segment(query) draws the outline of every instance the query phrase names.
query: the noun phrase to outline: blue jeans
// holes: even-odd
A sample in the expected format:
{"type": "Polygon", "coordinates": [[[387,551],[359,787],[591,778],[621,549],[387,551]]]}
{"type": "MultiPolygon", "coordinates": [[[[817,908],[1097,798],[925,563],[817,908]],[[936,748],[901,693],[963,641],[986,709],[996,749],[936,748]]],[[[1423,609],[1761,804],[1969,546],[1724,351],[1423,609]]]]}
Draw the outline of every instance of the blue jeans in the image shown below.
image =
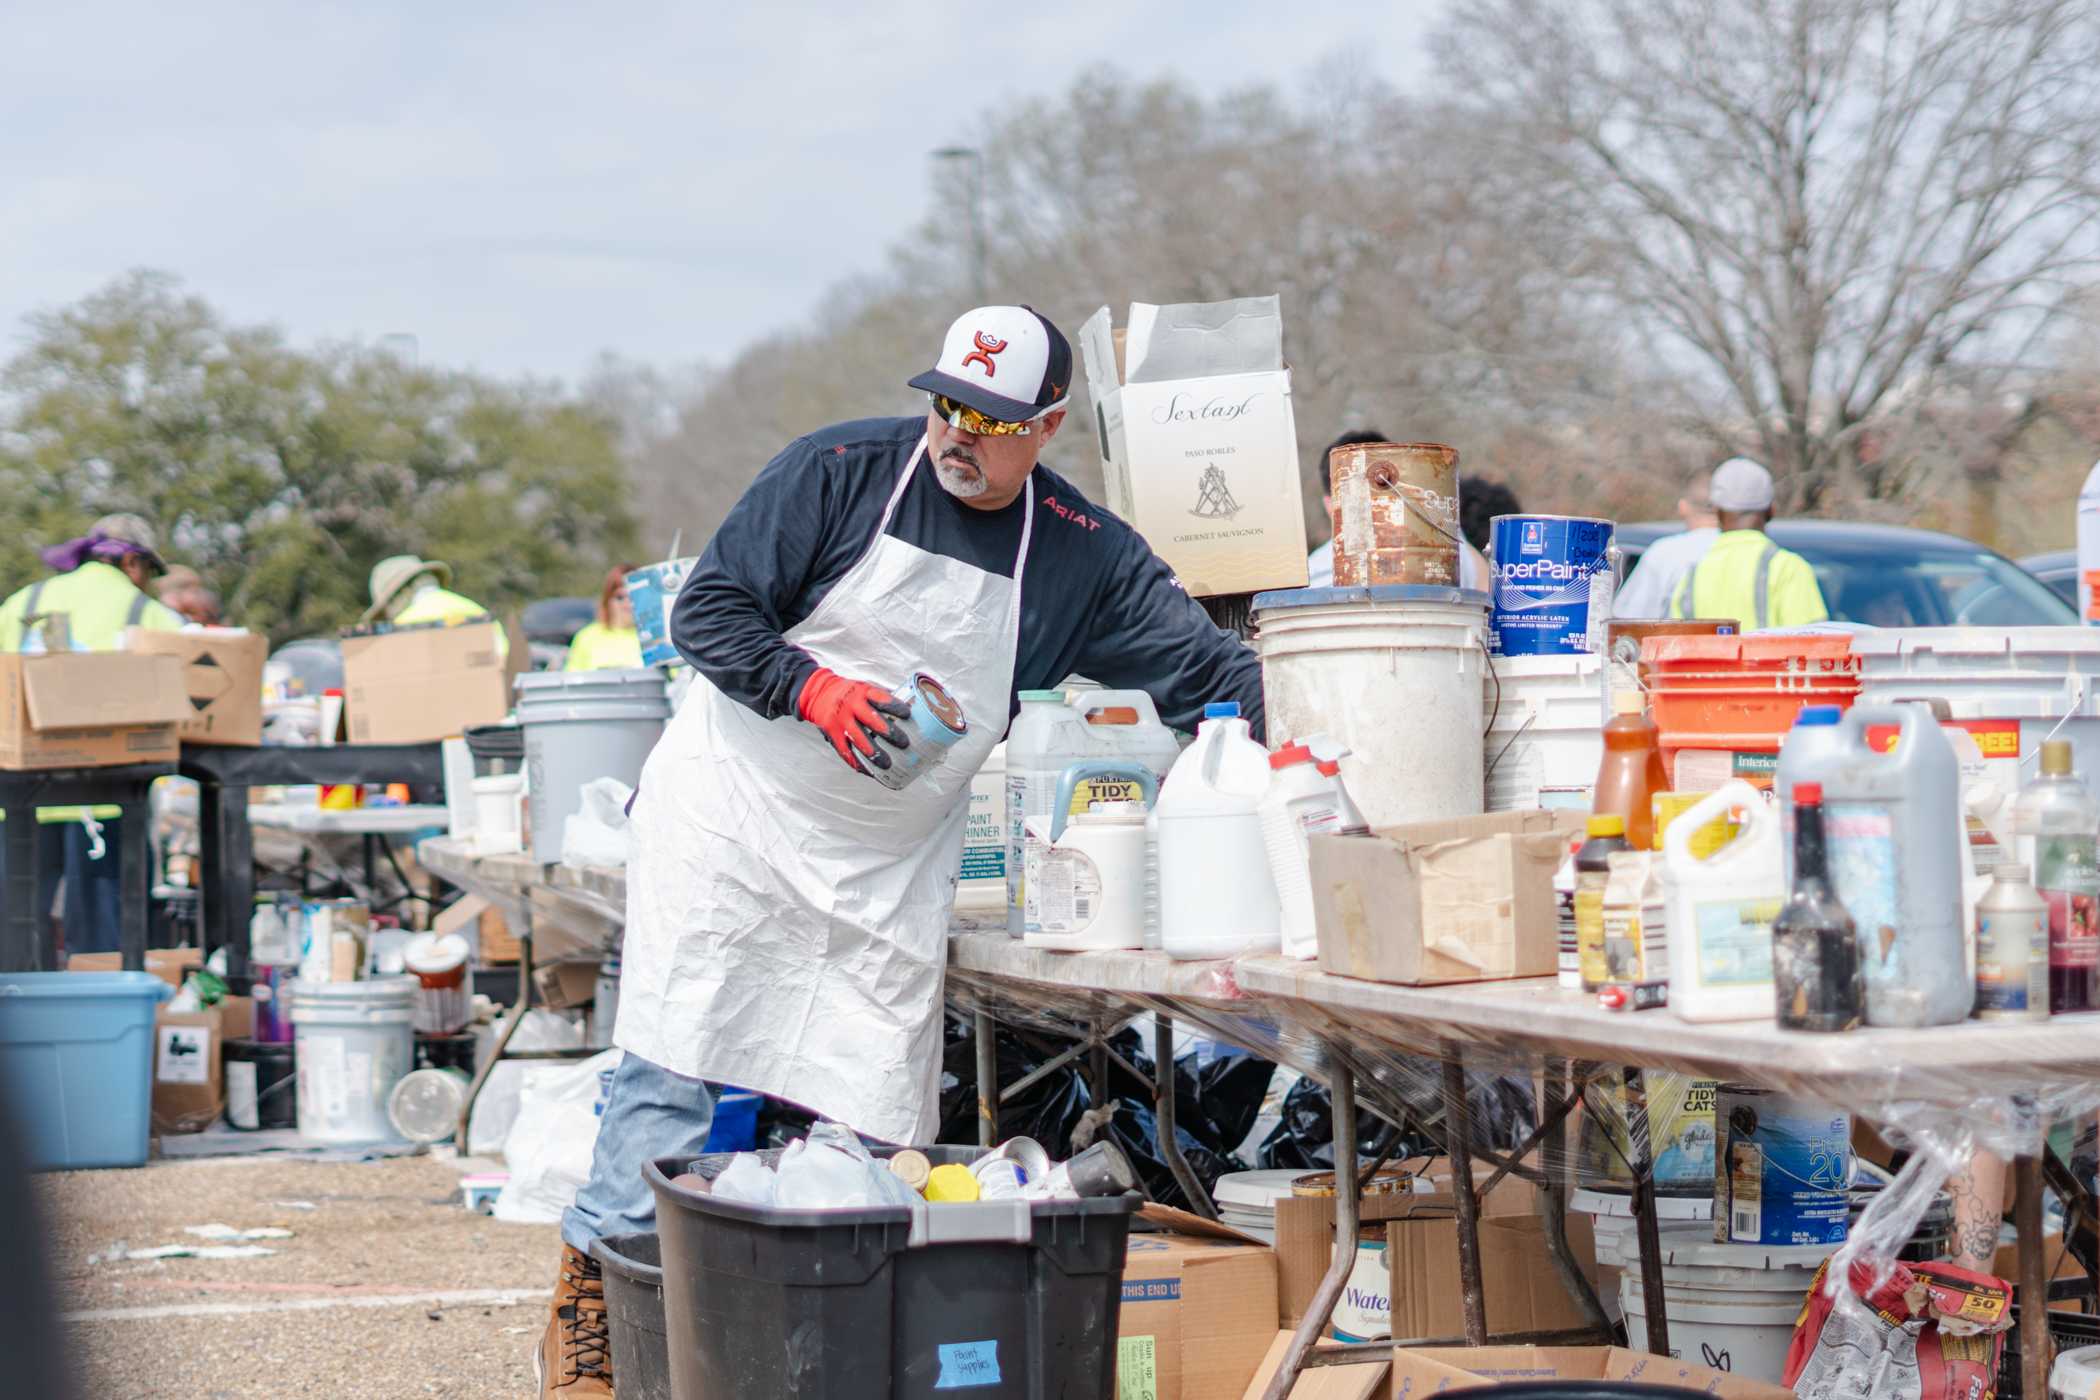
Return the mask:
{"type": "Polygon", "coordinates": [[[599,1122],[589,1179],[561,1220],[561,1233],[565,1243],[587,1254],[596,1238],[656,1231],[656,1204],[643,1172],[645,1163],[661,1157],[691,1158],[703,1152],[713,1118],[713,1099],[704,1081],[682,1077],[630,1053],[623,1056],[615,1072],[599,1122]]]}

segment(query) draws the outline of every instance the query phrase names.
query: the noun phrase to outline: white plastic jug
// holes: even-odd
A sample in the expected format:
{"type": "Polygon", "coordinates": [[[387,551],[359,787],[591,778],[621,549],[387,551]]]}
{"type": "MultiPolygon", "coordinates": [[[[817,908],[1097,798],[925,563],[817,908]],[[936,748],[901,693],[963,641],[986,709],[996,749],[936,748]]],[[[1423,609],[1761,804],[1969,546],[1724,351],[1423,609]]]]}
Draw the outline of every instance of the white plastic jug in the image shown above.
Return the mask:
{"type": "MultiPolygon", "coordinates": [[[[1160,720],[1152,696],[1141,690],[1092,689],[1066,699],[1065,691],[1021,691],[1021,705],[1006,742],[1006,791],[1008,931],[1017,936],[1025,931],[1025,823],[1028,817],[1048,817],[1061,776],[1072,763],[1091,760],[1125,760],[1139,764],[1163,783],[1180,750],[1172,730],[1160,720]]],[[[1075,815],[1098,803],[1138,798],[1127,774],[1103,774],[1087,780],[1069,796],[1068,813],[1075,815]]]]}
{"type": "Polygon", "coordinates": [[[1259,805],[1270,776],[1266,749],[1253,739],[1235,704],[1209,705],[1195,741],[1179,758],[1162,789],[1151,823],[1156,836],[1162,946],[1170,956],[1190,959],[1227,957],[1278,950],[1281,930],[1280,904],[1263,841],[1259,805]]]}
{"type": "Polygon", "coordinates": [[[1965,817],[1956,757],[1929,708],[1922,704],[1853,707],[1838,728],[1845,747],[1818,765],[1823,771],[1797,775],[1823,782],[1831,872],[1836,893],[1857,925],[1867,989],[1868,1024],[1915,1028],[1959,1023],[1970,1015],[1975,997],[1964,933],[1965,817]],[[1875,753],[1865,737],[1871,725],[1898,725],[1897,744],[1891,753],[1875,753]]]}
{"type": "Polygon", "coordinates": [[[1269,754],[1271,780],[1259,806],[1263,838],[1280,905],[1282,951],[1286,956],[1309,959],[1318,955],[1309,861],[1309,838],[1315,834],[1342,834],[1363,828],[1362,820],[1340,783],[1338,761],[1321,762],[1306,744],[1290,744],[1269,754]]]}
{"type": "Polygon", "coordinates": [[[1787,893],[1781,864],[1782,828],[1778,813],[1754,786],[1734,779],[1678,816],[1666,829],[1664,840],[1664,894],[1669,944],[1672,951],[1669,1005],[1684,1020],[1699,1022],[1770,1018],[1774,1013],[1771,925],[1787,893]],[[1703,859],[1692,847],[1699,830],[1733,811],[1743,814],[1735,837],[1703,859]]]}
{"type": "Polygon", "coordinates": [[[1057,951],[1141,948],[1145,942],[1148,851],[1147,814],[1158,788],[1150,771],[1134,761],[1094,761],[1071,765],[1062,776],[1051,815],[1027,818],[1026,945],[1057,951]],[[1082,783],[1095,778],[1121,778],[1137,784],[1145,802],[1107,801],[1082,812],[1072,813],[1073,795],[1082,783]]]}

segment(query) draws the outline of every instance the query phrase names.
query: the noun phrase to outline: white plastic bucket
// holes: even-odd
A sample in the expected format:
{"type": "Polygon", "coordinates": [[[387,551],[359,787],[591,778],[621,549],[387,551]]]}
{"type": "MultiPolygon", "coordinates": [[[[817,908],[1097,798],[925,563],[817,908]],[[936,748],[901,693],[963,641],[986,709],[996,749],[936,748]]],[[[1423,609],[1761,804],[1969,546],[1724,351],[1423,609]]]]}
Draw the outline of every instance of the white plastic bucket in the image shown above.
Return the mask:
{"type": "Polygon", "coordinates": [[[388,1099],[396,1083],[412,1070],[414,1055],[414,1002],[417,979],[410,975],[349,982],[294,982],[290,997],[297,1060],[299,1133],[310,1142],[362,1144],[392,1140],[395,1136],[387,1112],[388,1099]]]}
{"type": "MultiPolygon", "coordinates": [[[[1818,1268],[1837,1245],[1783,1247],[1716,1244],[1702,1226],[1668,1227],[1661,1232],[1664,1291],[1673,1357],[1748,1379],[1779,1383],[1797,1319],[1818,1268]]],[[[1621,1266],[1620,1300],[1632,1350],[1647,1351],[1646,1309],[1635,1233],[1622,1234],[1614,1261],[1621,1266]]]]}
{"type": "Polygon", "coordinates": [[[1493,812],[1539,808],[1588,811],[1604,748],[1597,698],[1603,658],[1597,653],[1493,657],[1483,699],[1486,777],[1486,810],[1493,812]]]}
{"type": "Polygon", "coordinates": [[[1954,720],[2018,720],[2020,759],[2031,759],[2051,732],[2073,742],[2078,772],[2090,782],[2100,775],[2100,628],[2070,627],[1970,627],[1895,629],[1860,633],[1852,639],[1852,652],[1861,658],[1861,703],[1884,704],[1907,700],[1945,699],[1954,720]]]}
{"type": "MultiPolygon", "coordinates": [[[[1632,1250],[1636,1224],[1631,1197],[1624,1192],[1584,1188],[1569,1193],[1568,1210],[1591,1216],[1595,1258],[1608,1264],[1618,1259],[1621,1245],[1632,1250]]],[[[1679,1222],[1695,1222],[1710,1229],[1713,1204],[1712,1198],[1656,1196],[1657,1215],[1664,1228],[1679,1222]]],[[[1616,1288],[1607,1286],[1600,1290],[1600,1300],[1612,1322],[1623,1320],[1616,1288]]]]}
{"type": "Polygon", "coordinates": [[[2089,1346],[2059,1354],[2050,1372],[2049,1387],[2051,1400],[2084,1400],[2100,1391],[2100,1346],[2089,1346]]]}
{"type": "Polygon", "coordinates": [[[476,777],[471,780],[475,813],[471,837],[477,852],[484,855],[517,853],[522,849],[520,801],[525,778],[522,773],[476,777]]]}
{"type": "Polygon", "coordinates": [[[1479,815],[1484,809],[1483,698],[1487,659],[1484,637],[1487,597],[1482,593],[1427,586],[1395,585],[1366,588],[1307,589],[1262,593],[1254,601],[1264,682],[1266,733],[1272,744],[1325,732],[1351,751],[1341,760],[1344,783],[1372,828],[1479,815]]]}
{"type": "Polygon", "coordinates": [[[564,820],[581,809],[580,790],[585,784],[603,777],[613,777],[632,787],[639,784],[642,767],[671,713],[663,671],[648,668],[529,674],[518,677],[517,713],[524,732],[534,862],[545,864],[560,862],[564,820]]]}

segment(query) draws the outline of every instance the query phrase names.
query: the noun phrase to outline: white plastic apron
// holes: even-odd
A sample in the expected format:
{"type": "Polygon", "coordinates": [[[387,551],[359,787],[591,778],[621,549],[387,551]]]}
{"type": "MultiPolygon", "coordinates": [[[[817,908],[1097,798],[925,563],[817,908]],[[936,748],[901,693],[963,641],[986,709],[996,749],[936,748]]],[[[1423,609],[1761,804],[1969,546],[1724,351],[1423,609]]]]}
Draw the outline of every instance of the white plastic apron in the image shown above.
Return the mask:
{"type": "Polygon", "coordinates": [[[899,686],[918,669],[936,676],[961,704],[969,728],[940,763],[899,792],[846,768],[819,728],[792,716],[766,720],[699,677],[646,763],[636,803],[616,1044],[677,1074],[725,1082],[785,1098],[882,1140],[932,1142],[942,1047],[942,976],[970,782],[1006,727],[1020,614],[1020,578],[1033,528],[1031,488],[1011,580],[918,548],[885,532],[927,449],[923,438],[904,467],[867,551],[788,638],[840,676],[899,686]]]}

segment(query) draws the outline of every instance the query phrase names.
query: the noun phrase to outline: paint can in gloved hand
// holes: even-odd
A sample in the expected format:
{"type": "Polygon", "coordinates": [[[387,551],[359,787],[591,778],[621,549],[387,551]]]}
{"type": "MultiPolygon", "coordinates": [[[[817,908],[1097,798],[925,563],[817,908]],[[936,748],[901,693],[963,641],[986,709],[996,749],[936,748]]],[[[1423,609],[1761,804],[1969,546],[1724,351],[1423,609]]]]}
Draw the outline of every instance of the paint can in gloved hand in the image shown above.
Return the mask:
{"type": "Polygon", "coordinates": [[[888,788],[901,790],[940,762],[949,748],[967,733],[967,722],[959,703],[937,679],[920,671],[894,695],[912,711],[909,719],[899,722],[908,738],[908,747],[899,747],[889,743],[880,732],[873,736],[891,762],[887,769],[866,764],[867,773],[888,788]]]}

